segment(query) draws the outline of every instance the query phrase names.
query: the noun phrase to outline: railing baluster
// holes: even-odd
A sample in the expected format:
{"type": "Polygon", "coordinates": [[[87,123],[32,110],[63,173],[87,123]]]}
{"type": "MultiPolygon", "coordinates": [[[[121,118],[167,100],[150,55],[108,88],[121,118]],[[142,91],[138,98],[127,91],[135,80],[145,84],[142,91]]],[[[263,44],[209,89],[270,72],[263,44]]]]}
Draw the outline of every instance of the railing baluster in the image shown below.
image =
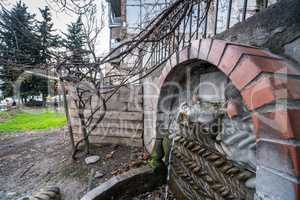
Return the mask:
{"type": "Polygon", "coordinates": [[[183,40],[182,49],[185,45],[185,41],[186,31],[186,20],[187,20],[185,15],[184,19],[183,28],[183,40]]]}
{"type": "MultiPolygon", "coordinates": [[[[204,20],[205,25],[204,23],[204,29],[203,38],[206,38],[207,36],[207,32],[208,18],[208,11],[207,14],[205,17],[205,22],[204,20]]],[[[206,3],[206,8],[204,9],[207,9],[208,5],[206,3]]],[[[206,10],[205,11],[206,13],[206,10]]]]}
{"type": "Polygon", "coordinates": [[[161,41],[159,41],[158,46],[158,60],[160,63],[161,57],[161,41]]]}
{"type": "Polygon", "coordinates": [[[189,46],[190,44],[190,43],[192,39],[192,21],[193,23],[192,19],[193,15],[192,17],[194,5],[193,4],[191,9],[189,19],[190,17],[189,31],[189,46]]]}
{"type": "Polygon", "coordinates": [[[200,2],[198,2],[197,11],[197,19],[196,24],[197,22],[196,31],[196,39],[200,38],[199,37],[199,33],[200,21],[200,2]]]}
{"type": "Polygon", "coordinates": [[[161,59],[162,61],[164,57],[165,45],[164,47],[165,43],[164,45],[164,40],[162,40],[161,43],[161,59]]]}
{"type": "Polygon", "coordinates": [[[161,52],[161,60],[165,59],[164,58],[165,48],[165,39],[163,39],[161,43],[162,43],[161,52]]]}
{"type": "Polygon", "coordinates": [[[162,45],[161,50],[161,60],[165,59],[164,58],[165,48],[165,40],[162,40],[162,44],[160,45],[162,45]]]}
{"type": "Polygon", "coordinates": [[[154,62],[155,58],[155,48],[153,43],[152,46],[152,56],[151,54],[152,58],[151,64],[152,63],[151,65],[154,65],[155,61],[154,62]]]}
{"type": "Polygon", "coordinates": [[[168,39],[169,46],[168,44],[168,49],[167,58],[171,53],[171,43],[172,39],[172,35],[171,33],[168,39]]]}
{"type": "Polygon", "coordinates": [[[264,0],[264,8],[267,8],[268,6],[268,0],[264,0]]]}
{"type": "Polygon", "coordinates": [[[242,21],[245,21],[246,19],[247,12],[247,8],[248,0],[244,0],[243,11],[242,17],[242,21]]]}
{"type": "Polygon", "coordinates": [[[215,18],[214,22],[215,20],[214,29],[214,35],[218,34],[217,33],[218,18],[218,14],[219,0],[216,0],[215,14],[215,18]]]}
{"type": "Polygon", "coordinates": [[[160,61],[161,61],[163,57],[163,52],[164,54],[163,50],[164,52],[164,42],[162,39],[161,41],[160,44],[161,42],[160,51],[160,61]]]}
{"type": "Polygon", "coordinates": [[[232,0],[229,0],[229,6],[228,10],[227,17],[226,29],[229,29],[230,25],[231,17],[232,4],[232,0]]]}
{"type": "Polygon", "coordinates": [[[155,59],[155,64],[159,63],[158,62],[158,46],[156,46],[155,50],[156,54],[155,59]]]}
{"type": "Polygon", "coordinates": [[[174,30],[173,35],[173,40],[172,53],[173,54],[175,50],[176,38],[176,30],[174,30]]]}
{"type": "Polygon", "coordinates": [[[165,45],[164,50],[165,48],[164,53],[164,60],[167,56],[167,54],[169,47],[169,38],[168,40],[169,36],[168,36],[164,39],[165,43],[164,41],[165,45]]]}
{"type": "Polygon", "coordinates": [[[181,25],[180,23],[178,27],[177,40],[176,49],[179,49],[180,41],[180,25],[181,25]]]}

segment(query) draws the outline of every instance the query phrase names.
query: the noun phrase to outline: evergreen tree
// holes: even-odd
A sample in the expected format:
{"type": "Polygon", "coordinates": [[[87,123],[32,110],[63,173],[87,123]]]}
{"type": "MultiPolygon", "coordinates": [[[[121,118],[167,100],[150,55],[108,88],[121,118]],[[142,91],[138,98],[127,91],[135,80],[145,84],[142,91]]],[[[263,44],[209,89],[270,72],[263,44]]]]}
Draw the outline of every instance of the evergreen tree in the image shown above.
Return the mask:
{"type": "MultiPolygon", "coordinates": [[[[39,9],[42,16],[42,21],[38,22],[38,33],[40,41],[40,54],[39,58],[37,62],[40,64],[48,64],[51,59],[51,55],[53,50],[58,47],[60,46],[60,42],[59,37],[58,35],[54,33],[55,31],[53,28],[52,18],[51,15],[50,10],[48,6],[47,6],[43,9],[39,9]]],[[[35,88],[32,88],[36,91],[38,91],[42,94],[43,98],[44,103],[45,102],[48,95],[48,80],[45,78],[35,76],[32,81],[38,83],[35,88]]]]}
{"type": "MultiPolygon", "coordinates": [[[[9,11],[4,9],[0,13],[0,27],[1,53],[1,57],[5,63],[11,63],[31,65],[35,65],[39,56],[39,43],[37,39],[37,35],[35,33],[35,15],[30,14],[26,5],[20,1],[9,11]]],[[[0,67],[0,78],[3,82],[0,87],[5,97],[13,95],[13,90],[12,83],[16,81],[19,76],[21,71],[9,65],[5,64],[0,67]]]]}
{"type": "MultiPolygon", "coordinates": [[[[26,5],[20,1],[9,11],[3,9],[0,15],[0,31],[2,55],[1,56],[6,63],[8,62],[19,64],[34,65],[41,64],[45,64],[51,60],[51,50],[59,46],[59,38],[54,32],[50,9],[46,7],[40,10],[42,17],[42,21],[39,22],[35,20],[35,15],[30,14],[26,5]]],[[[27,77],[23,81],[20,88],[20,96],[26,101],[28,96],[36,96],[42,94],[44,101],[48,95],[48,79],[41,77],[33,75],[27,77]]],[[[3,82],[0,87],[3,92],[5,97],[13,96],[12,85],[20,75],[21,71],[5,64],[0,67],[0,78],[3,82]]]]}
{"type": "Polygon", "coordinates": [[[79,16],[76,22],[74,22],[69,25],[68,26],[67,30],[68,32],[64,34],[66,38],[64,41],[64,46],[70,51],[72,58],[73,65],[74,64],[79,64],[86,61],[85,58],[87,52],[86,51],[84,48],[86,44],[86,42],[83,28],[83,24],[81,18],[81,16],[79,16]]]}
{"type": "Polygon", "coordinates": [[[50,10],[48,6],[47,6],[43,9],[39,9],[43,19],[41,22],[38,22],[39,33],[41,49],[40,52],[40,63],[47,63],[51,57],[51,49],[55,48],[60,46],[60,40],[58,35],[53,33],[55,31],[53,28],[52,18],[51,15],[50,10]]]}

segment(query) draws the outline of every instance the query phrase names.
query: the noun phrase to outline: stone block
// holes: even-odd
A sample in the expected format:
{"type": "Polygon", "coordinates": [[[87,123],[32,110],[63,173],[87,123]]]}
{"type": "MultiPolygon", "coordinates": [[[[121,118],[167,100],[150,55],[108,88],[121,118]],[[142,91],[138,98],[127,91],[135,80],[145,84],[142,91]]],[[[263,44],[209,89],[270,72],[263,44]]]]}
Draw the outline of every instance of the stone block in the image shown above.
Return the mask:
{"type": "Polygon", "coordinates": [[[256,189],[257,194],[261,199],[268,200],[299,200],[300,196],[300,185],[299,181],[294,181],[294,182],[289,179],[284,177],[284,175],[273,172],[262,167],[258,166],[256,174],[257,172],[256,189]]]}
{"type": "Polygon", "coordinates": [[[107,112],[105,118],[108,119],[124,120],[133,121],[142,121],[143,119],[143,113],[141,112],[123,112],[113,111],[109,111],[111,112],[107,112]]]}
{"type": "Polygon", "coordinates": [[[134,138],[118,137],[114,137],[108,136],[104,137],[96,135],[91,135],[90,137],[90,141],[91,143],[100,144],[124,144],[124,145],[140,147],[143,146],[143,143],[141,138],[134,138]]]}
{"type": "Polygon", "coordinates": [[[293,66],[282,60],[269,58],[269,57],[254,56],[250,55],[246,55],[241,58],[241,59],[233,71],[230,76],[230,78],[237,88],[240,90],[243,88],[252,81],[260,74],[264,72],[291,75],[300,75],[300,71],[296,68],[293,66]]]}
{"type": "Polygon", "coordinates": [[[112,111],[127,111],[127,103],[125,102],[109,101],[108,103],[107,101],[106,107],[107,105],[107,110],[112,111]]]}
{"type": "Polygon", "coordinates": [[[208,55],[211,47],[212,39],[205,39],[201,40],[201,43],[199,51],[198,58],[202,60],[207,60],[208,55]]]}
{"type": "Polygon", "coordinates": [[[226,108],[227,115],[231,118],[235,117],[239,115],[241,110],[240,109],[238,105],[234,102],[233,101],[229,101],[226,108]]]}
{"type": "Polygon", "coordinates": [[[274,56],[270,53],[266,51],[261,50],[253,47],[240,45],[234,44],[228,44],[228,45],[222,57],[219,65],[219,69],[225,73],[225,74],[229,75],[237,64],[242,56],[245,54],[248,54],[262,56],[272,57],[274,56]]]}
{"type": "Polygon", "coordinates": [[[287,174],[291,176],[300,178],[300,146],[292,143],[280,143],[273,141],[267,141],[259,140],[257,144],[257,161],[260,166],[262,166],[279,171],[282,173],[287,174]]]}
{"type": "Polygon", "coordinates": [[[208,56],[208,61],[216,66],[218,66],[220,60],[222,56],[224,51],[225,51],[227,44],[225,41],[221,40],[216,40],[216,39],[212,41],[212,45],[208,56]]]}
{"type": "Polygon", "coordinates": [[[288,79],[272,77],[266,77],[262,76],[257,81],[253,82],[248,86],[241,92],[245,103],[250,110],[253,110],[275,101],[281,99],[300,99],[300,80],[296,79],[288,79]]]}
{"type": "Polygon", "coordinates": [[[294,59],[300,63],[300,37],[298,37],[298,38],[287,44],[285,44],[284,49],[284,53],[294,59]]]}
{"type": "Polygon", "coordinates": [[[257,135],[257,138],[274,139],[295,139],[300,140],[300,125],[299,121],[300,117],[300,109],[290,109],[289,108],[282,110],[278,110],[271,112],[261,113],[255,112],[252,117],[256,135],[257,135]]]}
{"type": "Polygon", "coordinates": [[[101,127],[96,128],[93,132],[94,137],[95,136],[103,137],[114,137],[119,138],[117,137],[124,138],[137,138],[141,139],[142,137],[142,129],[140,126],[136,127],[132,127],[137,129],[128,129],[120,127],[121,128],[102,128],[101,125],[98,125],[101,127]]]}
{"type": "Polygon", "coordinates": [[[129,196],[134,196],[138,194],[141,194],[145,192],[151,191],[163,184],[165,176],[164,174],[164,170],[156,170],[148,166],[144,166],[146,167],[142,167],[135,169],[133,169],[127,172],[120,175],[116,176],[85,194],[81,200],[100,200],[115,199],[119,199],[126,194],[129,196]]]}
{"type": "Polygon", "coordinates": [[[141,103],[132,102],[128,102],[127,105],[127,111],[136,111],[143,112],[143,104],[141,103]]]}

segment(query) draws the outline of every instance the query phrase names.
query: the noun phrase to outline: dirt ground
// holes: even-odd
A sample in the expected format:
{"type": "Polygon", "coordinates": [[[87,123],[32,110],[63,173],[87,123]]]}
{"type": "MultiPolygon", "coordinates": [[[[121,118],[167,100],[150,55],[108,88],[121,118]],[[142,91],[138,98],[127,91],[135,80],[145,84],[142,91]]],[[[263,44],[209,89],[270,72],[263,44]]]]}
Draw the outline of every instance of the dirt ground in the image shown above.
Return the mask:
{"type": "Polygon", "coordinates": [[[70,158],[71,152],[68,137],[64,130],[43,133],[21,134],[14,136],[0,136],[0,200],[15,200],[35,192],[46,186],[57,186],[61,189],[61,193],[64,200],[73,200],[80,199],[87,190],[93,188],[116,174],[121,173],[133,167],[137,167],[147,163],[145,156],[141,148],[137,148],[122,146],[108,145],[102,145],[92,146],[91,155],[100,155],[100,160],[96,164],[86,165],[84,161],[85,155],[81,153],[78,161],[74,161],[70,158]],[[103,177],[95,178],[95,171],[104,174],[103,177]]]}

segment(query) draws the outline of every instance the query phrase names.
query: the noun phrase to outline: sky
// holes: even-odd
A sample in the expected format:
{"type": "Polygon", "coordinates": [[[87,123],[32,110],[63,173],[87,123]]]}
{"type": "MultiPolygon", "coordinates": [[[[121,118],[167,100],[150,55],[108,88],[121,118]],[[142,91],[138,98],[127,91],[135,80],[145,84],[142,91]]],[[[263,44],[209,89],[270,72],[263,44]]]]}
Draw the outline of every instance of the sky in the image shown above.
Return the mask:
{"type": "MultiPolygon", "coordinates": [[[[57,5],[49,0],[21,0],[28,6],[28,10],[33,14],[36,14],[36,19],[41,19],[41,14],[40,16],[39,8],[45,8],[43,7],[47,6],[50,8],[54,25],[54,27],[57,31],[59,33],[68,31],[67,30],[67,24],[69,24],[72,22],[76,21],[77,17],[77,15],[71,12],[68,12],[60,11],[57,5]]],[[[109,31],[107,23],[107,20],[105,20],[104,28],[99,36],[99,39],[97,45],[97,53],[99,56],[104,54],[108,52],[109,46],[109,31]]],[[[5,5],[7,9],[10,9],[18,0],[1,0],[1,2],[5,5]]],[[[100,7],[101,1],[106,4],[104,0],[99,0],[94,2],[100,2],[97,6],[100,7]]],[[[101,9],[98,9],[98,12],[101,12],[101,9]]],[[[100,16],[101,16],[101,13],[96,14],[100,16]]]]}
{"type": "MultiPolygon", "coordinates": [[[[66,24],[76,20],[76,16],[71,14],[67,14],[58,11],[58,7],[57,7],[52,3],[46,3],[52,1],[40,0],[22,0],[28,7],[29,11],[32,13],[36,14],[37,19],[41,19],[41,14],[40,16],[39,8],[44,8],[42,7],[48,6],[50,7],[53,20],[55,28],[59,30],[65,31],[66,29],[66,24]]],[[[17,0],[4,0],[5,4],[8,7],[6,8],[11,8],[15,3],[16,5],[17,0]]]]}

